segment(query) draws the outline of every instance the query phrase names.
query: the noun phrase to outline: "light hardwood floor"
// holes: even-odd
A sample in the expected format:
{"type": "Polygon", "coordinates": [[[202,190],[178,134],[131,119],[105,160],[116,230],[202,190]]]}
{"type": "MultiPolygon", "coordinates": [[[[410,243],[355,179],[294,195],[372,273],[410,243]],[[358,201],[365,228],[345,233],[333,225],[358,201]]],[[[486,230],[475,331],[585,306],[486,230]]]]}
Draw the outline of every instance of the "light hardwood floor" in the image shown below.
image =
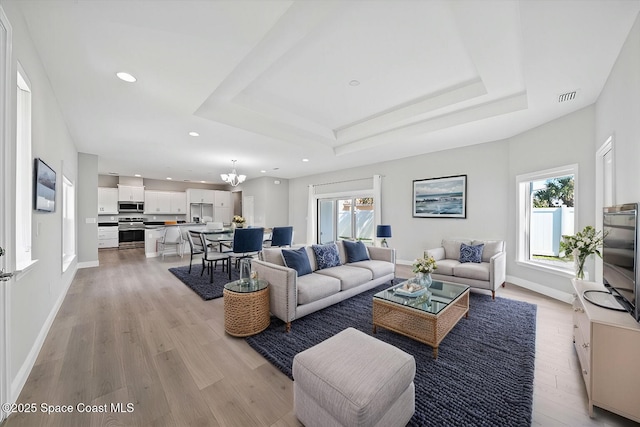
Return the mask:
{"type": "MultiPolygon", "coordinates": [[[[18,402],[38,404],[36,413],[12,414],[2,427],[29,426],[279,426],[300,426],[292,411],[292,382],[248,346],[243,339],[230,337],[223,332],[223,299],[205,302],[167,271],[168,267],[188,264],[188,258],[173,257],[146,259],[142,249],[100,251],[100,267],[79,270],[53,324],[18,402]],[[41,405],[72,405],[73,413],[43,414],[41,405]],[[78,413],[79,402],[102,410],[107,404],[107,413],[78,413]],[[123,404],[123,412],[111,412],[110,404],[123,404]],[[126,412],[129,402],[134,411],[126,412]]],[[[596,407],[594,419],[588,418],[586,393],[572,345],[572,318],[570,305],[509,285],[498,292],[499,296],[538,304],[533,425],[543,426],[624,426],[637,424],[596,407]]],[[[411,274],[406,266],[398,266],[398,277],[407,277],[411,274]]]]}

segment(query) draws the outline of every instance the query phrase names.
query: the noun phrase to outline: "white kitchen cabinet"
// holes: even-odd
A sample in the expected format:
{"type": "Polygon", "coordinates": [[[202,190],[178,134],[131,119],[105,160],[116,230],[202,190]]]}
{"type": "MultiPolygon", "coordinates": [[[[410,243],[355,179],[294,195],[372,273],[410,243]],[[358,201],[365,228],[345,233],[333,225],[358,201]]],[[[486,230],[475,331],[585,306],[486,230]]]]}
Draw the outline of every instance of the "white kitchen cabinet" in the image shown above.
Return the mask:
{"type": "Polygon", "coordinates": [[[187,213],[187,198],[185,192],[171,192],[171,213],[176,214],[181,214],[183,215],[187,213]]]}
{"type": "Polygon", "coordinates": [[[121,201],[143,202],[145,196],[144,191],[144,187],[139,187],[122,185],[118,185],[118,200],[121,201]]]}
{"type": "Polygon", "coordinates": [[[145,202],[144,213],[149,214],[171,214],[171,192],[155,191],[145,191],[145,202]]]}
{"type": "Polygon", "coordinates": [[[98,187],[98,215],[117,214],[118,212],[118,188],[110,188],[98,187]]]}
{"type": "Polygon", "coordinates": [[[222,207],[214,206],[214,222],[221,222],[225,224],[227,224],[231,223],[232,217],[232,208],[230,207],[222,207]]]}
{"type": "Polygon", "coordinates": [[[640,423],[640,406],[637,401],[640,394],[640,371],[638,367],[638,356],[640,352],[640,324],[627,312],[615,311],[597,306],[585,300],[584,290],[606,290],[602,284],[574,279],[572,283],[576,292],[573,303],[574,337],[574,345],[578,356],[582,376],[587,389],[589,415],[593,417],[593,405],[618,414],[640,423]]]}
{"type": "Polygon", "coordinates": [[[144,214],[178,214],[182,215],[186,214],[186,193],[182,192],[155,191],[149,190],[145,192],[145,203],[144,214]]]}
{"type": "Polygon", "coordinates": [[[232,208],[232,200],[231,191],[214,190],[214,207],[227,207],[232,208]]]}
{"type": "Polygon", "coordinates": [[[197,189],[187,189],[187,198],[189,204],[194,203],[203,203],[214,204],[215,194],[215,190],[197,189]]]}
{"type": "Polygon", "coordinates": [[[118,229],[117,225],[115,226],[98,226],[98,248],[117,248],[119,244],[118,233],[118,229]]]}

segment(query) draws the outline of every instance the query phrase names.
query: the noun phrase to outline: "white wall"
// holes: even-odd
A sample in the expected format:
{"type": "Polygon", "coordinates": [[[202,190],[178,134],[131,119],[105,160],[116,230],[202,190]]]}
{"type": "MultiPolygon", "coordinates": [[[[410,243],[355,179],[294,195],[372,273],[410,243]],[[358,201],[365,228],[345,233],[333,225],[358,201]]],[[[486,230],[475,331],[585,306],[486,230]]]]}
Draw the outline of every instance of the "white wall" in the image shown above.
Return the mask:
{"type": "Polygon", "coordinates": [[[259,177],[261,178],[251,179],[236,187],[236,191],[242,191],[242,197],[253,197],[254,208],[253,217],[253,222],[250,226],[268,227],[288,225],[289,215],[288,211],[289,205],[289,201],[288,180],[280,178],[266,177],[259,177]],[[279,184],[274,184],[275,179],[281,182],[279,184]]]}
{"type": "Polygon", "coordinates": [[[594,142],[597,150],[609,136],[614,135],[615,203],[640,202],[640,14],[634,24],[596,104],[596,137],[594,142]]]}
{"type": "Polygon", "coordinates": [[[517,207],[516,202],[516,176],[543,170],[578,163],[578,173],[575,199],[576,205],[575,223],[578,230],[588,225],[594,225],[595,181],[595,153],[594,149],[595,127],[594,106],[590,106],[509,139],[508,174],[508,196],[505,208],[507,212],[507,246],[508,250],[507,265],[508,281],[557,297],[557,292],[572,293],[570,274],[560,275],[518,264],[515,259],[517,207]]]}
{"type": "Polygon", "coordinates": [[[381,222],[392,226],[393,237],[388,242],[396,249],[399,261],[412,261],[425,250],[439,245],[443,237],[466,236],[482,239],[506,239],[506,209],[508,181],[507,170],[508,151],[506,142],[501,141],[423,155],[325,174],[317,175],[290,180],[289,187],[290,218],[295,230],[297,244],[306,233],[308,185],[365,178],[370,178],[375,174],[382,174],[382,209],[381,222]],[[412,198],[413,180],[455,175],[467,174],[467,219],[412,218],[412,198]]]}
{"type": "Polygon", "coordinates": [[[98,214],[97,210],[98,164],[98,156],[84,153],[78,153],[78,162],[79,178],[76,184],[77,192],[76,202],[77,206],[77,236],[78,243],[77,248],[79,267],[91,267],[98,266],[98,243],[97,222],[98,214]]]}
{"type": "MultiPolygon", "coordinates": [[[[70,136],[47,76],[40,62],[39,56],[31,42],[26,26],[13,1],[2,1],[2,5],[13,29],[13,40],[11,64],[13,84],[10,102],[12,110],[16,109],[16,84],[17,60],[21,63],[31,83],[32,95],[32,155],[43,159],[57,172],[56,212],[52,213],[33,213],[32,242],[33,258],[39,260],[29,271],[10,283],[9,296],[9,381],[11,385],[11,400],[15,399],[25,382],[52,321],[76,272],[77,264],[73,264],[64,275],[62,271],[62,211],[61,202],[63,169],[72,179],[78,177],[76,148],[70,136]]],[[[15,205],[15,192],[2,196],[9,198],[9,206],[15,205]]],[[[12,123],[10,142],[15,140],[15,123],[12,123]]],[[[10,242],[16,241],[13,235],[10,242]]]]}
{"type": "Polygon", "coordinates": [[[382,223],[391,224],[393,233],[390,243],[396,249],[399,262],[411,262],[426,249],[438,246],[444,237],[467,237],[481,239],[502,239],[507,241],[507,274],[513,282],[555,296],[559,292],[570,293],[570,275],[559,276],[520,266],[515,263],[516,186],[515,181],[517,175],[575,163],[579,163],[579,182],[576,196],[579,212],[577,220],[579,228],[593,223],[594,217],[594,107],[591,106],[506,140],[449,150],[330,173],[294,179],[289,184],[290,218],[298,236],[306,235],[308,185],[370,177],[376,174],[382,175],[382,223]],[[412,180],[455,175],[467,174],[467,219],[412,218],[412,180]]]}

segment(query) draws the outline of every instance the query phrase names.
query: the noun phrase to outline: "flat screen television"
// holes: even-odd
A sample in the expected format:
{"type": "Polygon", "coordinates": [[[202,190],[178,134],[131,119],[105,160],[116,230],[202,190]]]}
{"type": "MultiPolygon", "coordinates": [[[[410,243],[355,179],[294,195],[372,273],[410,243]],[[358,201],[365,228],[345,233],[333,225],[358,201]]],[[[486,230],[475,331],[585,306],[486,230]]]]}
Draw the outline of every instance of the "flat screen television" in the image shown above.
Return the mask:
{"type": "Polygon", "coordinates": [[[35,158],[34,163],[34,209],[38,211],[49,212],[55,212],[56,181],[56,175],[55,171],[39,158],[35,158]]]}
{"type": "Polygon", "coordinates": [[[603,217],[603,231],[605,236],[602,250],[603,264],[603,280],[605,286],[632,315],[640,323],[640,287],[638,257],[638,202],[621,205],[604,208],[603,217]]]}

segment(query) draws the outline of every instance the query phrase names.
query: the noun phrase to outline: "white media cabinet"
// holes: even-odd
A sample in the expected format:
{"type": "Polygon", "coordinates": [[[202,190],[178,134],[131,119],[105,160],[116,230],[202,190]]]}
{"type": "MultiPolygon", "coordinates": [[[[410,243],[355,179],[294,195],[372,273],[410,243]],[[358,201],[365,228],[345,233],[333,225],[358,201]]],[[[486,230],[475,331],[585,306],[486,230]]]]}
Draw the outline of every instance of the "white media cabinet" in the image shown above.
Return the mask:
{"type": "Polygon", "coordinates": [[[597,406],[640,423],[640,325],[629,313],[602,308],[585,300],[582,293],[586,290],[605,290],[604,286],[598,283],[573,279],[572,283],[576,292],[573,306],[574,334],[574,345],[580,362],[582,375],[586,386],[589,402],[589,415],[593,417],[593,406],[597,406]]]}

